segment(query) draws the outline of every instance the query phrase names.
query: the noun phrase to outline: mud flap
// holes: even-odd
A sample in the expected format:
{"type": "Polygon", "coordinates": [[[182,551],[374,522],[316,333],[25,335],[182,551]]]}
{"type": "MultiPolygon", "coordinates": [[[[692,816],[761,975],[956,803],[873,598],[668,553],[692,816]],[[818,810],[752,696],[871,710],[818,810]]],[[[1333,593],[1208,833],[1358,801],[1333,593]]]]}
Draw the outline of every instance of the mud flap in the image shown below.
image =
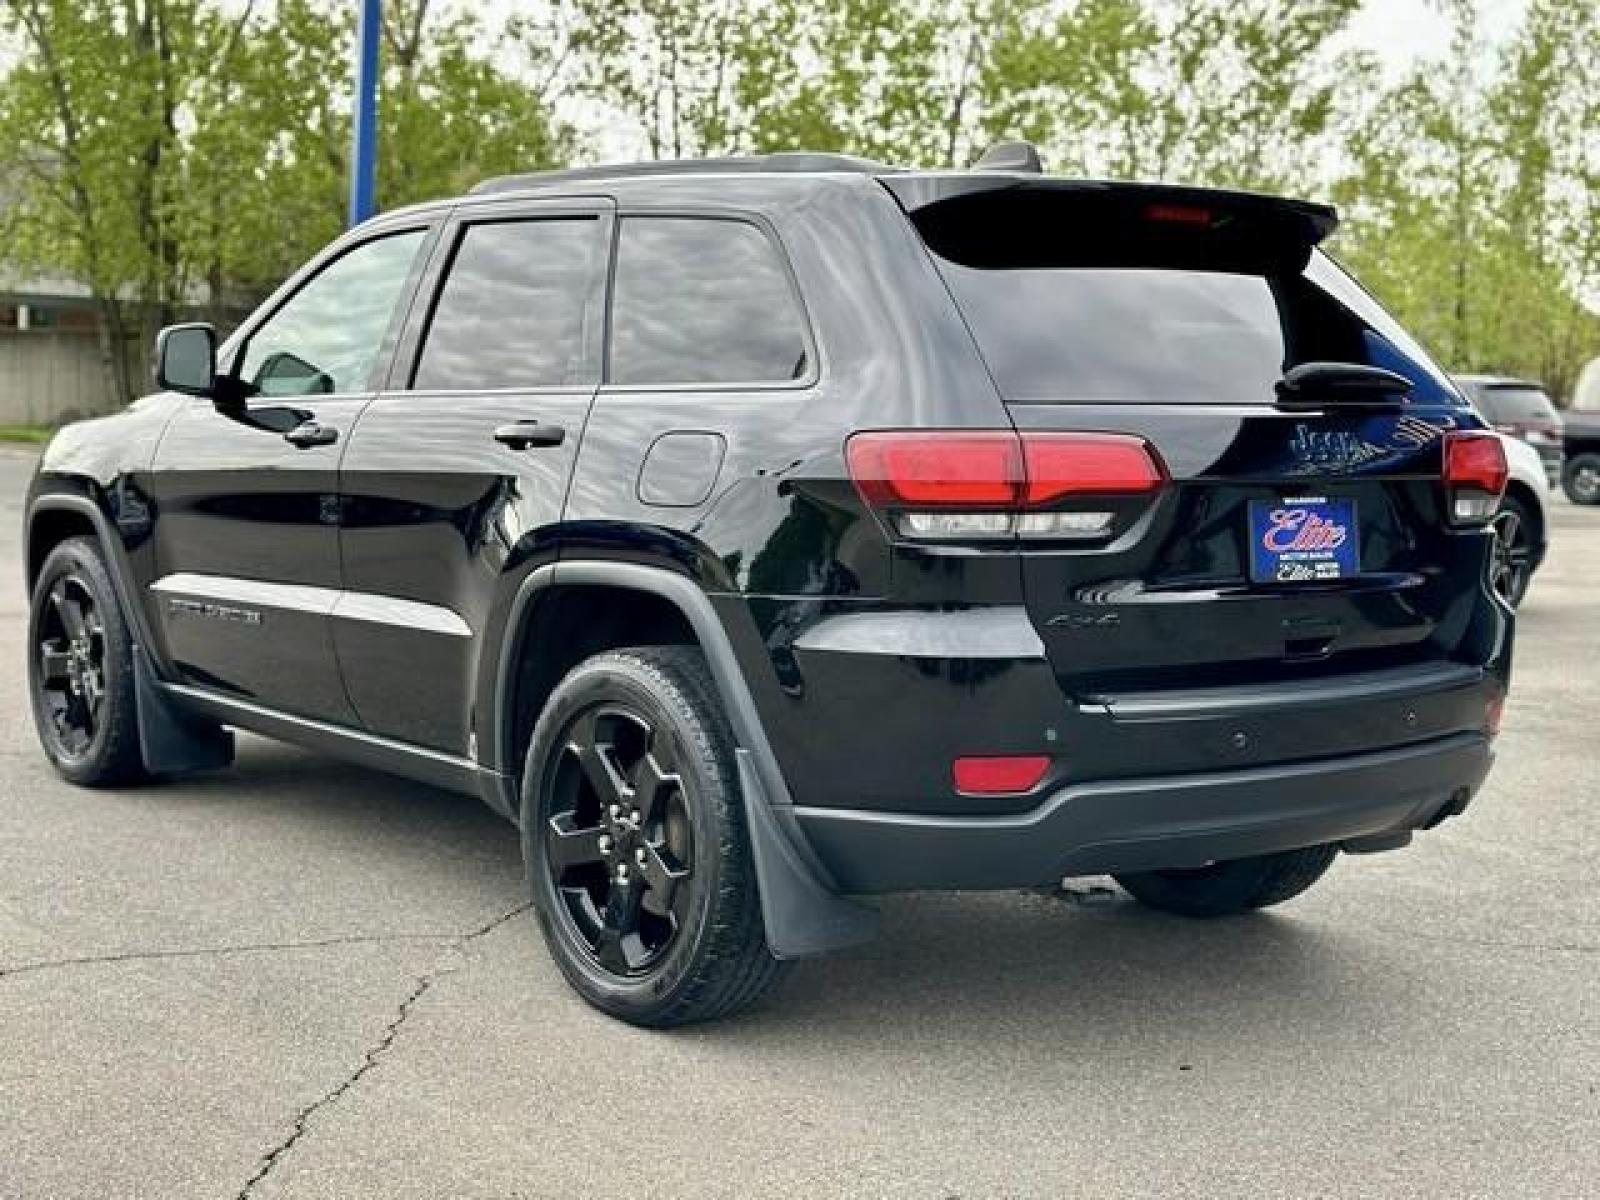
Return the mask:
{"type": "Polygon", "coordinates": [[[132,652],[141,756],[146,770],[155,775],[180,774],[228,767],[234,756],[234,737],[229,729],[178,710],[157,685],[155,673],[142,646],[135,643],[132,652]]]}
{"type": "Polygon", "coordinates": [[[777,959],[816,957],[868,941],[877,936],[879,911],[835,893],[823,884],[796,849],[774,815],[748,751],[740,747],[735,753],[755,865],[759,895],[769,950],[777,959]]]}

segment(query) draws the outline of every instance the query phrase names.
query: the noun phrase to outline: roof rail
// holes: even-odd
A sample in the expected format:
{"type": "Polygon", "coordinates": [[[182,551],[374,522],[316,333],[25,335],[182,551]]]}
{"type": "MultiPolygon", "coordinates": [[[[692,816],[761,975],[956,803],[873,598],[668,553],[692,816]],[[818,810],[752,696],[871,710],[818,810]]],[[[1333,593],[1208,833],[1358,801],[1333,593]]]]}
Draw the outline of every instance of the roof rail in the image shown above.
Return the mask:
{"type": "Polygon", "coordinates": [[[753,173],[812,173],[835,172],[866,174],[899,173],[905,169],[864,158],[839,154],[803,152],[781,152],[762,155],[650,161],[599,165],[528,173],[487,179],[474,186],[468,194],[481,195],[525,190],[551,184],[666,175],[753,173]]]}

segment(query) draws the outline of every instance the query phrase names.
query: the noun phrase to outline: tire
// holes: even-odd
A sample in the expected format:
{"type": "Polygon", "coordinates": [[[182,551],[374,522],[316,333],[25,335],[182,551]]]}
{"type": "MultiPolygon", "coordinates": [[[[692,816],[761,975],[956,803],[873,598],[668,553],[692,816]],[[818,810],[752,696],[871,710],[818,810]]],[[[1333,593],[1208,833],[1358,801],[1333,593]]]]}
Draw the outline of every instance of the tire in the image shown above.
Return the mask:
{"type": "Polygon", "coordinates": [[[592,657],[573,669],[553,692],[536,725],[525,764],[520,815],[524,861],[535,910],[549,951],[568,982],[595,1008],[634,1025],[662,1028],[725,1017],[752,1004],[777,981],[781,966],[767,947],[733,752],[733,741],[704,658],[696,647],[669,646],[625,649],[592,657]]]}
{"type": "Polygon", "coordinates": [[[1491,582],[1494,589],[1513,609],[1520,606],[1531,583],[1533,572],[1533,518],[1524,503],[1515,496],[1507,495],[1502,501],[1500,509],[1494,521],[1496,536],[1491,582]]]}
{"type": "Polygon", "coordinates": [[[1600,454],[1590,452],[1581,454],[1568,459],[1564,467],[1562,483],[1565,493],[1572,502],[1582,505],[1600,504],[1600,454]]]}
{"type": "Polygon", "coordinates": [[[63,777],[81,786],[102,787],[133,783],[146,778],[140,751],[131,636],[98,541],[76,536],[57,545],[45,559],[32,593],[28,635],[29,688],[36,730],[48,759],[63,777]]]}
{"type": "Polygon", "coordinates": [[[1117,882],[1137,900],[1152,908],[1181,915],[1206,918],[1232,915],[1279,904],[1302,894],[1323,876],[1336,857],[1337,847],[1325,845],[1271,855],[1227,861],[1200,869],[1146,872],[1114,876],[1117,882]]]}

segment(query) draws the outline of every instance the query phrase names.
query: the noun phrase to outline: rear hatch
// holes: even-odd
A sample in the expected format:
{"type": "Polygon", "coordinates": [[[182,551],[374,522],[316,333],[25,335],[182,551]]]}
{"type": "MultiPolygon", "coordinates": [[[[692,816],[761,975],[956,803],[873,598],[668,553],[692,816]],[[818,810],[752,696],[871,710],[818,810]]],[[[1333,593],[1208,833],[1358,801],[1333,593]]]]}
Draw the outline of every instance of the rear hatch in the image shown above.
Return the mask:
{"type": "Polygon", "coordinates": [[[1150,497],[1068,500],[1111,513],[1110,531],[1098,541],[1019,543],[1025,602],[1064,689],[1082,701],[1123,693],[1247,684],[1486,658],[1470,635],[1484,571],[1484,536],[1452,529],[1442,477],[1447,434],[1480,424],[1439,368],[1365,292],[1315,247],[1336,223],[1329,208],[1255,196],[1146,186],[1081,184],[1013,177],[886,178],[922,235],[1022,436],[1045,430],[1129,434],[1146,439],[1170,479],[1150,497]]]}

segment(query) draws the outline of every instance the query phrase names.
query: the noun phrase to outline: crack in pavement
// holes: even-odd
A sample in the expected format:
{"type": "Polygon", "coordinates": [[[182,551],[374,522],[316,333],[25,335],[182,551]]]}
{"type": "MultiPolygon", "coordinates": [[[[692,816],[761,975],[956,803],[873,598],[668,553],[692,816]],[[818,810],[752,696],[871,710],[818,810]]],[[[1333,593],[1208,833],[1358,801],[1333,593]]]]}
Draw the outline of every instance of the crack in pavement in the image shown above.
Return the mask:
{"type": "MultiPolygon", "coordinates": [[[[386,1024],[377,1040],[365,1052],[358,1066],[334,1087],[297,1111],[288,1134],[264,1155],[258,1168],[238,1192],[235,1200],[246,1200],[306,1133],[317,1114],[336,1103],[375,1067],[395,1042],[415,1006],[438,981],[461,969],[462,963],[438,966],[418,977],[409,993],[401,1002],[393,1019],[386,1024]]],[[[470,931],[441,939],[449,942],[449,954],[458,955],[471,943],[485,936],[530,908],[530,904],[523,904],[470,931]]]]}
{"type": "Polygon", "coordinates": [[[74,966],[88,966],[131,962],[210,957],[322,948],[334,946],[414,942],[453,942],[464,936],[458,933],[395,932],[384,934],[353,934],[301,941],[247,943],[208,947],[123,951],[104,954],[32,961],[6,966],[0,964],[0,978],[74,966]]]}

